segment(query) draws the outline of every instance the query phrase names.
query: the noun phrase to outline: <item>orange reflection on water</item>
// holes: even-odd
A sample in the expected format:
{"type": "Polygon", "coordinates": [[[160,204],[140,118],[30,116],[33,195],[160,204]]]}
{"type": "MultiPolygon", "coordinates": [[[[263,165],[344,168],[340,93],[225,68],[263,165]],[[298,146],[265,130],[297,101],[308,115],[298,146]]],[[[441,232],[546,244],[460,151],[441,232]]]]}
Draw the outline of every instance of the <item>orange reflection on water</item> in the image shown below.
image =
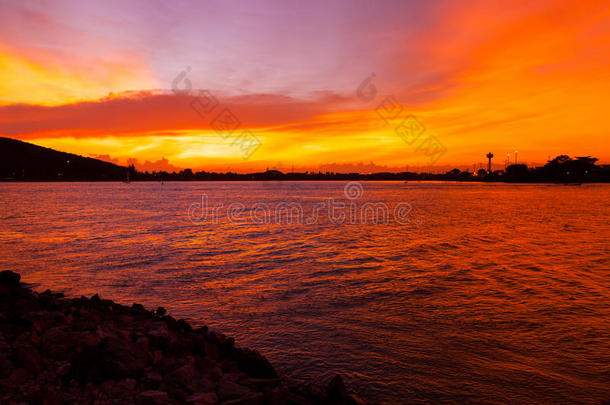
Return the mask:
{"type": "Polygon", "coordinates": [[[4,228],[0,235],[1,267],[21,272],[38,289],[52,288],[74,296],[98,294],[125,303],[140,302],[149,307],[166,306],[172,315],[211,325],[237,338],[239,344],[259,349],[281,369],[296,376],[323,380],[340,369],[365,397],[390,403],[415,402],[598,402],[608,397],[607,377],[610,370],[610,284],[608,275],[609,185],[584,186],[366,182],[356,204],[408,202],[413,207],[411,224],[333,223],[323,216],[314,224],[234,224],[222,215],[217,223],[192,224],[187,217],[188,207],[205,193],[212,204],[239,202],[250,208],[255,203],[299,202],[307,215],[319,201],[330,198],[346,202],[343,182],[250,183],[146,183],[2,184],[0,211],[4,228]]]}

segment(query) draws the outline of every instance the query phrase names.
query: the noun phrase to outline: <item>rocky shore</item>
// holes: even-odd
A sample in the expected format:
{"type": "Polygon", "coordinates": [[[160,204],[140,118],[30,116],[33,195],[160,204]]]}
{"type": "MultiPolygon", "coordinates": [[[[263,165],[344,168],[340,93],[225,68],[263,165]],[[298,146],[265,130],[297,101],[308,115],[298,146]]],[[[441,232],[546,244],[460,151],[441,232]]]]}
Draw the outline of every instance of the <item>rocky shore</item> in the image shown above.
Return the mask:
{"type": "Polygon", "coordinates": [[[186,321],[173,319],[162,307],[151,313],[138,303],[128,307],[97,297],[65,298],[62,293],[36,292],[20,281],[19,274],[4,270],[0,275],[0,404],[136,404],[140,405],[173,404],[277,405],[298,404],[362,404],[361,400],[347,393],[341,377],[337,376],[325,387],[300,383],[278,374],[271,364],[256,351],[237,347],[233,339],[211,331],[206,327],[194,329],[186,321]]]}

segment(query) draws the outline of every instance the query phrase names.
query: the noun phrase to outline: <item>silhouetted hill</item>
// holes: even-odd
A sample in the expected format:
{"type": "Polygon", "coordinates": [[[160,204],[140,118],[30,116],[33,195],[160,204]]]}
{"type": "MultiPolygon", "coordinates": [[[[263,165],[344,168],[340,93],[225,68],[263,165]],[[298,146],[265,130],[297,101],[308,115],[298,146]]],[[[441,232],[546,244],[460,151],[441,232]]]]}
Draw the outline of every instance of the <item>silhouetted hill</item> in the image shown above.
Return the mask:
{"type": "Polygon", "coordinates": [[[92,158],[88,158],[73,154],[61,152],[17,140],[0,137],[0,180],[59,180],[68,181],[72,180],[83,181],[112,180],[125,180],[127,168],[92,158]]]}

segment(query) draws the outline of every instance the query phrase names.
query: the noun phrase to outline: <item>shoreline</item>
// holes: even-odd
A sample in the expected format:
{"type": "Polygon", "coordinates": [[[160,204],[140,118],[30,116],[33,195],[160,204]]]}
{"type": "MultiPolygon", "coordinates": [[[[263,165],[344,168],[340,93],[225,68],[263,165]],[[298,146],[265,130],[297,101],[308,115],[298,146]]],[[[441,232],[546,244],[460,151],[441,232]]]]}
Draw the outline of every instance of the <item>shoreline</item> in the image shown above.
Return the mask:
{"type": "Polygon", "coordinates": [[[514,185],[561,185],[570,186],[593,185],[605,185],[610,183],[610,181],[576,181],[572,182],[552,181],[515,181],[493,180],[460,180],[428,179],[412,180],[390,179],[358,179],[354,180],[346,179],[259,179],[252,180],[236,179],[204,180],[187,180],[181,179],[163,180],[135,180],[128,182],[117,180],[53,180],[35,179],[31,180],[17,179],[0,179],[0,183],[12,184],[17,183],[102,183],[133,184],[143,184],[147,183],[151,184],[196,183],[255,183],[259,182],[266,183],[306,183],[310,182],[319,183],[344,183],[347,181],[357,181],[363,183],[374,182],[414,184],[419,183],[444,183],[467,184],[491,184],[514,185]]]}
{"type": "Polygon", "coordinates": [[[124,184],[141,183],[182,183],[199,182],[203,183],[234,182],[252,183],[257,182],[344,182],[348,181],[369,182],[425,183],[487,183],[494,184],[498,183],[507,184],[609,184],[610,180],[586,180],[534,180],[512,179],[487,179],[474,177],[466,179],[447,178],[442,174],[432,174],[427,178],[413,178],[403,177],[398,173],[388,177],[378,177],[374,174],[366,175],[349,176],[349,175],[324,178],[243,178],[248,175],[239,174],[235,177],[225,177],[200,179],[196,178],[187,179],[183,178],[153,179],[134,179],[127,181],[116,179],[68,179],[26,178],[0,178],[0,183],[120,183],[124,184]]]}
{"type": "Polygon", "coordinates": [[[96,294],[92,297],[68,298],[48,290],[41,293],[33,291],[30,285],[21,282],[19,274],[3,270],[0,274],[0,402],[7,404],[27,403],[52,405],[65,403],[128,404],[148,405],[185,403],[196,405],[224,404],[229,405],[348,404],[365,404],[356,395],[347,393],[342,378],[337,374],[326,387],[294,380],[277,372],[268,360],[256,351],[236,346],[234,339],[210,330],[206,327],[194,328],[186,321],[173,319],[161,306],[153,312],[136,303],[129,307],[101,298],[96,294]]]}

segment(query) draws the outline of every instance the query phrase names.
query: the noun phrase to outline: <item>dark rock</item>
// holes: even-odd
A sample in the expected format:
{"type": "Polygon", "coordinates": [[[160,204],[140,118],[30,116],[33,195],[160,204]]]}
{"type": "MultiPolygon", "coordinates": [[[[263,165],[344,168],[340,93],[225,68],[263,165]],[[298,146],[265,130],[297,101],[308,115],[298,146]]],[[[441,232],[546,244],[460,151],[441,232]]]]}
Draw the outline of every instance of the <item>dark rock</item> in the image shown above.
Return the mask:
{"type": "Polygon", "coordinates": [[[44,388],[41,392],[42,399],[40,403],[43,405],[63,405],[64,403],[59,393],[54,391],[49,387],[44,388]]]}
{"type": "Polygon", "coordinates": [[[181,387],[185,389],[190,392],[194,392],[196,388],[196,384],[202,379],[202,375],[197,371],[193,365],[187,364],[167,374],[163,379],[168,387],[181,387]]]}
{"type": "Polygon", "coordinates": [[[166,315],[160,318],[166,323],[169,328],[173,330],[177,329],[177,320],[172,317],[168,315],[166,315]]]}
{"type": "Polygon", "coordinates": [[[77,341],[77,347],[75,347],[75,350],[80,351],[86,348],[94,347],[98,345],[101,340],[99,336],[95,333],[90,331],[85,331],[83,332],[79,332],[75,334],[77,341]]]}
{"type": "Polygon", "coordinates": [[[281,385],[272,389],[270,388],[265,389],[265,397],[267,405],[288,405],[289,403],[290,392],[286,386],[281,385]]]}
{"type": "Polygon", "coordinates": [[[98,382],[109,379],[102,368],[104,353],[99,347],[90,347],[84,349],[75,356],[74,357],[71,364],[70,376],[83,385],[89,381],[98,382]]]}
{"type": "Polygon", "coordinates": [[[220,356],[220,350],[217,344],[214,342],[206,340],[204,344],[205,351],[206,357],[214,361],[218,360],[220,356]]]}
{"type": "Polygon", "coordinates": [[[183,319],[179,319],[177,322],[177,326],[182,330],[187,331],[191,331],[192,329],[192,328],[189,323],[188,323],[183,319]]]}
{"type": "Polygon", "coordinates": [[[72,365],[69,361],[61,361],[55,363],[56,371],[57,375],[61,377],[67,376],[69,373],[71,369],[72,365]]]}
{"type": "Polygon", "coordinates": [[[191,337],[192,348],[191,350],[196,354],[201,356],[205,356],[205,344],[206,340],[205,337],[198,333],[196,333],[191,337]]]}
{"type": "Polygon", "coordinates": [[[191,405],[214,405],[218,403],[218,398],[215,392],[208,392],[204,393],[198,393],[191,396],[186,400],[186,404],[191,405]]]}
{"type": "Polygon", "coordinates": [[[182,403],[186,402],[186,401],[188,394],[182,387],[175,387],[173,388],[168,388],[168,395],[173,399],[174,399],[180,403],[182,403]]]}
{"type": "Polygon", "coordinates": [[[257,392],[253,392],[243,397],[236,399],[223,402],[223,405],[263,405],[264,401],[264,394],[257,392]]]}
{"type": "Polygon", "coordinates": [[[233,381],[231,381],[229,376],[225,374],[221,379],[219,383],[217,391],[219,399],[222,401],[224,401],[241,398],[252,393],[252,391],[246,387],[240,385],[233,381]]]}
{"type": "Polygon", "coordinates": [[[0,284],[13,285],[19,285],[20,279],[21,278],[20,274],[7,270],[0,272],[0,284]]]}
{"type": "Polygon", "coordinates": [[[143,349],[143,350],[148,351],[149,349],[149,342],[147,338],[143,336],[141,336],[137,338],[135,343],[143,349]]]}
{"type": "Polygon", "coordinates": [[[158,362],[157,367],[157,369],[163,374],[167,374],[172,372],[180,367],[181,365],[178,360],[172,357],[164,357],[158,362]]]}
{"type": "Polygon", "coordinates": [[[239,366],[245,373],[256,378],[277,378],[277,373],[267,359],[255,350],[245,349],[240,349],[236,355],[236,359],[239,366]]]}
{"type": "Polygon", "coordinates": [[[135,388],[137,383],[136,380],[135,380],[131,378],[127,378],[117,383],[116,386],[126,390],[129,391],[133,391],[135,388]]]}
{"type": "Polygon", "coordinates": [[[326,388],[326,391],[330,399],[337,402],[344,403],[347,399],[347,395],[345,385],[341,376],[335,375],[326,388]]]}
{"type": "Polygon", "coordinates": [[[7,355],[5,354],[0,353],[0,378],[5,378],[11,375],[14,370],[14,368],[13,364],[7,355]]]}
{"type": "Polygon", "coordinates": [[[99,387],[102,392],[108,392],[106,393],[112,392],[116,383],[115,381],[111,380],[107,380],[100,384],[99,387]]]}
{"type": "Polygon", "coordinates": [[[216,331],[212,331],[211,333],[210,331],[210,337],[211,339],[219,344],[223,344],[226,339],[225,335],[216,331]]]}
{"type": "Polygon", "coordinates": [[[41,353],[48,357],[59,360],[66,360],[73,352],[75,342],[72,335],[66,331],[65,327],[54,327],[44,332],[41,337],[40,342],[41,353]]]}
{"type": "Polygon", "coordinates": [[[137,405],[163,405],[169,403],[169,398],[167,392],[161,391],[146,391],[138,394],[136,402],[137,405]]]}
{"type": "Polygon", "coordinates": [[[171,341],[170,333],[166,323],[162,322],[155,322],[146,333],[149,339],[149,343],[150,347],[157,348],[165,351],[169,349],[171,341]]]}
{"type": "Polygon", "coordinates": [[[96,346],[82,347],[84,348],[73,356],[71,375],[78,381],[82,383],[89,381],[104,381],[108,379],[119,380],[137,375],[146,367],[147,361],[147,354],[135,344],[126,340],[115,337],[107,337],[103,342],[96,346]]]}
{"type": "Polygon", "coordinates": [[[21,343],[15,347],[13,356],[15,363],[23,367],[28,371],[34,374],[36,374],[40,371],[42,364],[41,358],[38,352],[34,347],[29,344],[25,343],[21,343]]]}
{"type": "Polygon", "coordinates": [[[162,307],[154,313],[137,304],[127,307],[102,299],[97,294],[90,298],[66,299],[49,291],[39,294],[34,293],[12,273],[2,272],[0,276],[0,403],[14,404],[25,403],[52,405],[66,403],[129,404],[174,404],[181,403],[208,405],[220,403],[227,405],[295,405],[322,404],[361,405],[362,401],[353,395],[348,395],[340,377],[335,377],[326,388],[298,383],[284,376],[280,378],[269,362],[255,350],[236,348],[234,340],[204,327],[193,330],[186,320],[171,318],[162,307]]]}
{"type": "Polygon", "coordinates": [[[10,383],[14,386],[20,386],[24,384],[30,377],[30,376],[26,369],[22,368],[19,368],[12,373],[9,379],[10,383]]]}
{"type": "Polygon", "coordinates": [[[158,373],[154,372],[150,372],[148,373],[147,373],[144,379],[144,384],[148,387],[153,389],[157,389],[163,381],[163,377],[158,373]]]}
{"type": "Polygon", "coordinates": [[[121,379],[134,376],[143,371],[147,364],[148,358],[146,352],[137,345],[133,343],[123,339],[113,337],[109,337],[102,343],[101,347],[103,354],[102,365],[102,369],[108,377],[115,379],[121,379]]]}
{"type": "Polygon", "coordinates": [[[135,379],[124,379],[124,380],[117,382],[113,387],[111,391],[111,395],[115,398],[120,398],[128,400],[131,399],[130,403],[133,402],[134,391],[137,383],[135,379]]]}
{"type": "Polygon", "coordinates": [[[236,361],[226,359],[221,362],[221,368],[224,374],[225,373],[237,373],[241,371],[236,361]]]}
{"type": "Polygon", "coordinates": [[[151,352],[152,362],[153,364],[157,364],[158,363],[163,359],[163,355],[161,351],[157,350],[155,350],[151,352]]]}
{"type": "Polygon", "coordinates": [[[254,387],[274,387],[278,385],[281,381],[279,378],[271,378],[267,379],[259,378],[245,378],[240,381],[246,385],[254,387]]]}
{"type": "Polygon", "coordinates": [[[202,374],[206,374],[212,379],[217,381],[223,373],[219,367],[217,362],[212,360],[206,356],[202,358],[195,358],[195,366],[202,374]]]}

